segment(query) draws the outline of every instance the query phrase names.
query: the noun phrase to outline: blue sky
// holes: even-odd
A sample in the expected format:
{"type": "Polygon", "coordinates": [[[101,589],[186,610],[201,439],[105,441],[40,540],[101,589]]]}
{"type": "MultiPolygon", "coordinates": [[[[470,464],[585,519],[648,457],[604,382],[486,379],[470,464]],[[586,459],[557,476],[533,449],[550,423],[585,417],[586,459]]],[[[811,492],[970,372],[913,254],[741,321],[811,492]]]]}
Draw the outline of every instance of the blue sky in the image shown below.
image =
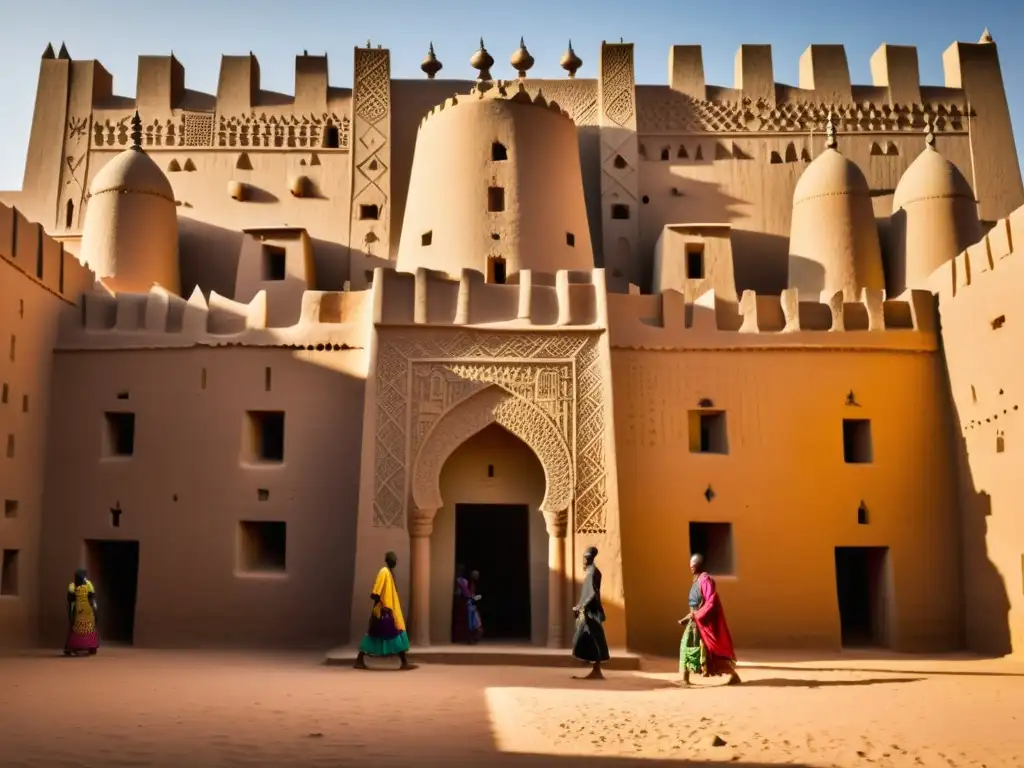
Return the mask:
{"type": "Polygon", "coordinates": [[[741,43],[771,43],[777,81],[796,84],[799,56],[809,43],[844,43],[854,83],[870,83],[869,57],[882,42],[917,45],[923,84],[943,84],[941,53],[954,39],[973,43],[987,26],[997,42],[1020,152],[1024,149],[1024,5],[1020,0],[860,0],[851,3],[834,0],[719,0],[636,0],[632,3],[601,0],[516,0],[506,3],[458,0],[290,0],[176,0],[172,2],[0,0],[0,99],[0,189],[19,189],[21,183],[41,54],[49,41],[58,49],[63,40],[74,59],[99,59],[113,75],[117,94],[134,95],[137,55],[173,52],[185,66],[187,87],[212,93],[216,90],[220,55],[253,52],[260,58],[263,89],[293,92],[295,54],[328,52],[332,85],[351,86],[352,48],[369,40],[392,49],[393,78],[422,78],[418,66],[431,40],[445,67],[441,76],[473,77],[468,61],[482,35],[496,63],[494,77],[513,77],[508,61],[522,34],[536,61],[531,76],[563,77],[557,62],[570,37],[584,63],[580,77],[594,77],[600,41],[622,39],[636,44],[636,72],[638,83],[667,83],[667,54],[671,44],[702,44],[707,83],[732,86],[734,54],[741,43]]]}

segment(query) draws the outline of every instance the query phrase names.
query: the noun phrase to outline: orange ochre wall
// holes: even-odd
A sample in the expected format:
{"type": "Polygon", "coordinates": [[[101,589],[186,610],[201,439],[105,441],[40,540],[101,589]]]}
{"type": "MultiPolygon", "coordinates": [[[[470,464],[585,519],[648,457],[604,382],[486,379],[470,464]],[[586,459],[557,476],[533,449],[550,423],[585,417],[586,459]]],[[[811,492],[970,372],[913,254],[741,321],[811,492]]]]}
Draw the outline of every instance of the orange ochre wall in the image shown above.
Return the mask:
{"type": "Polygon", "coordinates": [[[639,651],[674,655],[679,644],[675,621],[686,614],[690,578],[688,570],[690,521],[732,523],[735,575],[716,578],[737,647],[839,648],[840,628],[834,557],[835,546],[887,546],[890,551],[889,642],[896,651],[931,651],[956,648],[961,641],[957,498],[950,446],[943,365],[939,354],[825,350],[647,351],[615,349],[612,355],[616,436],[629,647],[639,651]],[[727,414],[728,455],[690,453],[687,414],[704,397],[727,414]],[[842,419],[871,419],[873,464],[844,463],[842,419]],[[869,523],[857,523],[861,500],[869,509],[869,523]],[[704,494],[709,485],[715,493],[709,503],[704,494]],[[846,405],[851,390],[858,405],[846,405]]]}

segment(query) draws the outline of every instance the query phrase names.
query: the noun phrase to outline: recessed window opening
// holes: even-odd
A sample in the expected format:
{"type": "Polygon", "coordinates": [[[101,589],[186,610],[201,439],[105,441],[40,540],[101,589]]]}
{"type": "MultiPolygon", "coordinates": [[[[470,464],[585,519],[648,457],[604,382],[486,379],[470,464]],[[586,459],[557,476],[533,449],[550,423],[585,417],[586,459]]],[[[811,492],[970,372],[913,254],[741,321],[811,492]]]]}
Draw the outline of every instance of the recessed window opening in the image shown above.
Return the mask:
{"type": "Polygon", "coordinates": [[[993,330],[997,330],[1003,327],[1005,323],[1005,315],[1000,315],[991,321],[991,326],[993,330]]]}
{"type": "Polygon", "coordinates": [[[613,164],[616,169],[625,169],[628,165],[626,160],[620,155],[616,155],[614,159],[613,164]]]}
{"type": "Polygon", "coordinates": [[[642,205],[643,204],[649,204],[650,200],[649,196],[645,195],[641,198],[642,205]]]}
{"type": "Polygon", "coordinates": [[[432,230],[425,232],[421,235],[421,246],[425,247],[432,245],[432,230]]]}
{"type": "Polygon", "coordinates": [[[507,279],[506,266],[506,260],[502,257],[492,257],[489,261],[489,282],[497,284],[505,284],[507,279]]]}
{"type": "Polygon", "coordinates": [[[863,501],[859,505],[857,512],[858,525],[867,525],[869,521],[868,509],[863,501]]]}
{"type": "Polygon", "coordinates": [[[566,233],[566,242],[567,246],[571,247],[575,247],[575,235],[572,233],[566,233]]]}
{"type": "Polygon", "coordinates": [[[487,474],[488,478],[493,478],[494,476],[494,466],[493,464],[489,464],[487,468],[487,474]]]}
{"type": "Polygon", "coordinates": [[[29,395],[24,393],[22,400],[22,413],[29,413],[29,395]]]}
{"type": "Polygon", "coordinates": [[[713,522],[690,522],[689,527],[690,554],[699,554],[703,556],[705,569],[712,575],[731,575],[735,573],[735,564],[731,523],[713,522]]]}
{"type": "Polygon", "coordinates": [[[257,490],[257,497],[259,501],[269,501],[269,490],[267,489],[261,488],[257,490]]]}
{"type": "Polygon", "coordinates": [[[325,138],[325,147],[335,149],[340,147],[340,133],[338,127],[330,124],[326,127],[325,138]]]}
{"type": "Polygon", "coordinates": [[[6,382],[2,386],[2,392],[0,392],[0,400],[3,404],[7,404],[9,400],[9,386],[6,382]]]}
{"type": "Polygon", "coordinates": [[[491,239],[495,241],[500,241],[500,233],[494,232],[492,233],[491,234],[491,239]]]}
{"type": "Polygon", "coordinates": [[[106,412],[104,416],[105,429],[103,449],[105,457],[131,457],[134,453],[135,423],[135,414],[130,412],[106,412]]]}
{"type": "Polygon", "coordinates": [[[74,202],[69,198],[66,205],[65,220],[65,228],[68,229],[72,228],[74,217],[74,202]]]}
{"type": "Polygon", "coordinates": [[[286,276],[286,252],[284,247],[264,244],[262,247],[262,260],[261,279],[264,281],[283,281],[286,276]]]}
{"type": "Polygon", "coordinates": [[[122,391],[117,393],[116,398],[119,400],[129,400],[129,391],[122,391]]]}
{"type": "Polygon", "coordinates": [[[6,449],[6,457],[9,459],[13,459],[15,456],[15,436],[12,434],[8,434],[7,438],[6,449]]]}
{"type": "Polygon", "coordinates": [[[201,389],[205,390],[207,386],[207,370],[204,366],[201,370],[200,383],[201,389]]]}
{"type": "Polygon", "coordinates": [[[703,279],[705,276],[704,253],[704,248],[703,244],[688,244],[686,247],[686,273],[688,279],[703,279]]]}
{"type": "Polygon", "coordinates": [[[873,450],[870,419],[843,419],[843,439],[844,461],[848,463],[873,463],[873,450]]]}
{"type": "Polygon", "coordinates": [[[668,161],[670,158],[670,150],[668,147],[664,147],[661,151],[660,159],[663,161],[668,161]]]}
{"type": "Polygon", "coordinates": [[[360,204],[359,209],[359,220],[378,220],[380,211],[379,206],[374,204],[360,204]]]}
{"type": "Polygon", "coordinates": [[[506,161],[508,158],[507,149],[501,142],[493,142],[491,148],[491,161],[506,161]]]}
{"type": "Polygon", "coordinates": [[[279,463],[284,461],[284,440],[285,414],[281,411],[249,411],[246,416],[246,423],[247,453],[249,460],[258,462],[279,463]]]}
{"type": "Polygon", "coordinates": [[[238,533],[238,570],[243,573],[279,573],[286,572],[287,527],[284,521],[240,521],[238,533]]]}
{"type": "Polygon", "coordinates": [[[6,499],[4,502],[4,517],[9,519],[18,517],[19,501],[12,499],[6,499]]]}
{"type": "Polygon", "coordinates": [[[11,335],[10,339],[9,352],[9,357],[12,362],[15,361],[16,355],[16,351],[17,341],[15,335],[11,335]]]}
{"type": "Polygon", "coordinates": [[[503,187],[497,187],[493,186],[488,188],[488,212],[503,212],[505,209],[505,191],[503,187]]]}
{"type": "Polygon", "coordinates": [[[114,507],[110,509],[111,521],[111,525],[116,528],[120,527],[120,522],[122,511],[119,504],[114,507]]]}
{"type": "Polygon", "coordinates": [[[268,365],[265,369],[264,381],[265,387],[265,391],[269,392],[272,388],[272,368],[268,365]]]}
{"type": "Polygon", "coordinates": [[[628,220],[630,217],[629,206],[625,204],[617,203],[611,206],[611,218],[617,220],[628,220]]]}
{"type": "Polygon", "coordinates": [[[36,277],[41,280],[43,279],[44,267],[44,232],[41,226],[37,228],[37,242],[36,277]]]}
{"type": "Polygon", "coordinates": [[[19,595],[19,550],[11,549],[3,549],[0,561],[0,596],[15,597],[19,595]]]}
{"type": "Polygon", "coordinates": [[[718,410],[702,410],[689,412],[689,435],[690,449],[692,453],[727,454],[728,450],[726,415],[724,411],[718,410]]]}

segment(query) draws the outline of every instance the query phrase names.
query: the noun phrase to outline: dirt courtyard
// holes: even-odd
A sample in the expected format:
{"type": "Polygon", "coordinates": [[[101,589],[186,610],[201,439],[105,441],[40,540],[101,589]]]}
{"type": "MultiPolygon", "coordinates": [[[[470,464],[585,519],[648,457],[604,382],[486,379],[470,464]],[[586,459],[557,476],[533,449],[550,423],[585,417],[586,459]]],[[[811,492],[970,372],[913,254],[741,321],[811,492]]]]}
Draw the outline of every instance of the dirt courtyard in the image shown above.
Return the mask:
{"type": "Polygon", "coordinates": [[[577,682],[572,669],[424,665],[410,672],[363,672],[320,665],[321,656],[104,649],[94,658],[65,659],[49,653],[0,657],[0,765],[82,768],[86,766],[407,766],[419,765],[528,766],[722,765],[887,766],[1024,766],[1024,696],[1024,669],[935,663],[847,664],[845,669],[809,670],[796,664],[741,670],[746,684],[733,689],[710,685],[686,691],[673,686],[668,663],[651,673],[610,672],[605,683],[577,682]]]}

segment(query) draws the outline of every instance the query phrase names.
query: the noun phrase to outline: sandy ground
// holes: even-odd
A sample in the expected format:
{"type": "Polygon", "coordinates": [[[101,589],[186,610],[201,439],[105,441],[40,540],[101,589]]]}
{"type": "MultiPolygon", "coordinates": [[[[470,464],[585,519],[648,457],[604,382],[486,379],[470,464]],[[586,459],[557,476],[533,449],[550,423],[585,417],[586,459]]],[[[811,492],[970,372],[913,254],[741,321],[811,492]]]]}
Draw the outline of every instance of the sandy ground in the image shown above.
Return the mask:
{"type": "Polygon", "coordinates": [[[743,669],[745,685],[726,688],[712,683],[690,691],[675,687],[668,672],[613,673],[601,684],[572,680],[573,670],[425,665],[411,672],[365,672],[320,666],[320,656],[240,654],[103,649],[97,657],[66,659],[47,654],[0,658],[0,766],[404,766],[418,765],[529,766],[722,765],[891,766],[1024,766],[1024,691],[1024,673],[1017,668],[903,662],[897,665],[848,663],[844,669],[816,670],[781,663],[769,669],[743,669]]]}

